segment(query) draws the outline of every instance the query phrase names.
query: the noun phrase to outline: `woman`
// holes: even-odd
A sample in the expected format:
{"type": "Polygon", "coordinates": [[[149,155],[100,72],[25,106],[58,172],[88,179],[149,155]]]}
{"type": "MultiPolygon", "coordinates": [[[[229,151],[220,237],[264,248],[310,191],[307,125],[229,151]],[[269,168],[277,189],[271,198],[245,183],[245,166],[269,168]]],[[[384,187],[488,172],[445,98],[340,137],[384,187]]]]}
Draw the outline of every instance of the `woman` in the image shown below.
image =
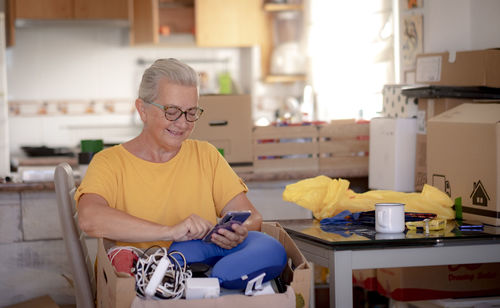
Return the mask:
{"type": "Polygon", "coordinates": [[[107,238],[144,248],[156,244],[167,246],[170,241],[183,241],[202,238],[216,222],[217,218],[230,211],[250,210],[252,214],[244,225],[233,224],[233,232],[222,229],[212,236],[212,242],[223,248],[229,249],[235,247],[245,239],[249,230],[260,230],[262,218],[246,196],[247,187],[213,146],[206,142],[188,139],[196,121],[203,111],[198,105],[199,91],[198,76],[192,68],[175,59],[161,59],[156,61],[144,73],[135,105],[144,125],[141,133],[131,141],[103,150],[94,156],[84,178],[75,195],[77,201],[79,226],[90,236],[107,238]]]}

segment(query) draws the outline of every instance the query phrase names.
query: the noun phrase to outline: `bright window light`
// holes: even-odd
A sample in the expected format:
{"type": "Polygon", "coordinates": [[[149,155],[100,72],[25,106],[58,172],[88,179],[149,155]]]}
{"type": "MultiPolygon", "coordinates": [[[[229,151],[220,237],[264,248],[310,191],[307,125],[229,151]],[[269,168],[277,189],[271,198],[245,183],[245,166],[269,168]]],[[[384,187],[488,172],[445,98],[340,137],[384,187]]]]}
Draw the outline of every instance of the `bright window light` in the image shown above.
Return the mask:
{"type": "Polygon", "coordinates": [[[382,110],[382,90],[384,85],[394,83],[395,76],[394,64],[392,0],[351,0],[347,1],[333,0],[309,0],[309,15],[306,24],[308,35],[308,53],[311,60],[310,75],[311,81],[316,93],[317,111],[318,120],[325,120],[355,118],[372,119],[382,110]]]}

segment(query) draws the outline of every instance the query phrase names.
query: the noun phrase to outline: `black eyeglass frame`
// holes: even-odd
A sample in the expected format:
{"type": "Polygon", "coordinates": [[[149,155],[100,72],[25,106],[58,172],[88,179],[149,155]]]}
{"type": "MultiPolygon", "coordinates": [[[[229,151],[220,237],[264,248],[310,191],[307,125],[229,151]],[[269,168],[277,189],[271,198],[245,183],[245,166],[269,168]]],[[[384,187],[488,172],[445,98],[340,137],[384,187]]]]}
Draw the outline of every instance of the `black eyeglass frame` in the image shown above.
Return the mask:
{"type": "Polygon", "coordinates": [[[177,120],[184,114],[186,121],[191,123],[195,122],[200,118],[204,111],[205,110],[200,107],[193,107],[188,109],[184,111],[180,108],[174,105],[165,106],[163,105],[148,101],[144,100],[143,100],[145,103],[150,104],[159,108],[164,111],[164,114],[165,118],[169,121],[175,121],[177,120]],[[167,116],[167,109],[169,108],[174,108],[180,111],[179,115],[174,119],[169,119],[167,116]],[[198,110],[197,111],[197,117],[193,120],[189,120],[188,117],[188,112],[194,109],[198,110]]]}

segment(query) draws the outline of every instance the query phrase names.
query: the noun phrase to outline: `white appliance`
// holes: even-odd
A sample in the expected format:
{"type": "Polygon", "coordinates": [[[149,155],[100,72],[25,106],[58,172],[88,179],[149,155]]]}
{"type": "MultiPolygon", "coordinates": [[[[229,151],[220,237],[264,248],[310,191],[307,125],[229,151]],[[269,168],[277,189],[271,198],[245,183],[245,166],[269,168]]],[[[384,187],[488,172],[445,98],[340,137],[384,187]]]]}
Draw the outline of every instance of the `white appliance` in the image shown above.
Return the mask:
{"type": "Polygon", "coordinates": [[[370,121],[369,174],[369,189],[375,189],[390,190],[404,192],[413,192],[415,188],[414,184],[416,144],[417,122],[416,118],[375,118],[370,121]]]}
{"type": "Polygon", "coordinates": [[[6,81],[6,77],[5,36],[5,17],[3,12],[0,12],[0,178],[10,174],[9,144],[8,121],[7,91],[6,81]]]}

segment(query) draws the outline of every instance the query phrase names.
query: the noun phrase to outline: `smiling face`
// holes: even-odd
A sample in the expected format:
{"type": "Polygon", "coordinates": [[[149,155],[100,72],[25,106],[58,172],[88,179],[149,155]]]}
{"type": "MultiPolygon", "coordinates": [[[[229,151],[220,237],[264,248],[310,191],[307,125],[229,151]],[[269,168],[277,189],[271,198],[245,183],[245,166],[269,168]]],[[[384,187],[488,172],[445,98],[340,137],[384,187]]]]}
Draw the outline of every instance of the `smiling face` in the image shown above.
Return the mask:
{"type": "MultiPolygon", "coordinates": [[[[170,121],[165,118],[165,112],[159,108],[150,104],[142,103],[142,108],[141,117],[144,123],[144,131],[147,135],[149,140],[159,147],[167,151],[174,151],[179,150],[184,140],[188,138],[194,128],[194,122],[188,122],[183,114],[180,118],[175,121],[170,121]]],[[[164,106],[173,105],[178,107],[184,111],[190,108],[197,107],[198,103],[198,93],[196,87],[180,85],[169,83],[167,79],[161,79],[158,85],[158,94],[155,103],[164,106]]]]}

